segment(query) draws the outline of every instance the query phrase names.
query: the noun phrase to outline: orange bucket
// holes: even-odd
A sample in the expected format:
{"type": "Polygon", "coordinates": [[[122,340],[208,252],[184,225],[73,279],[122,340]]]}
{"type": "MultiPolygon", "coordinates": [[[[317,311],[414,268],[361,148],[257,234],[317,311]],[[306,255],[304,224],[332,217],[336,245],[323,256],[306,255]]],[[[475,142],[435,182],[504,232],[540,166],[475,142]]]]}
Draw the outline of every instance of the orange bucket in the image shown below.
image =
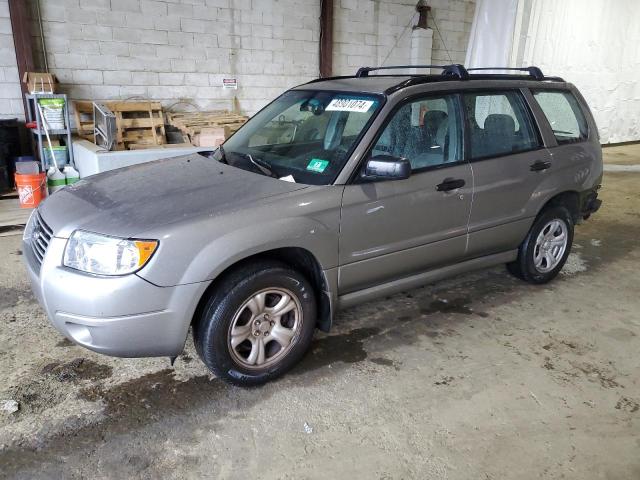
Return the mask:
{"type": "Polygon", "coordinates": [[[46,173],[32,174],[21,174],[15,173],[15,182],[18,193],[20,205],[21,208],[36,208],[46,195],[46,184],[47,180],[46,173]]]}

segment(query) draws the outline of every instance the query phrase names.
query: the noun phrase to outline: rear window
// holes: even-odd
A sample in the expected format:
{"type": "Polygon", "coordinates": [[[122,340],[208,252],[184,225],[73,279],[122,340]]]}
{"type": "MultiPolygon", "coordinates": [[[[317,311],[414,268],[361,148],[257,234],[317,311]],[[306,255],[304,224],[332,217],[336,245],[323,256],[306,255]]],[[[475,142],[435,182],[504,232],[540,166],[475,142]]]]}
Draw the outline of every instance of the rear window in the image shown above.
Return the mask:
{"type": "Polygon", "coordinates": [[[586,120],[575,98],[570,92],[564,91],[539,90],[532,93],[539,104],[550,124],[556,139],[559,144],[573,143],[587,139],[588,135],[588,129],[586,120]]]}

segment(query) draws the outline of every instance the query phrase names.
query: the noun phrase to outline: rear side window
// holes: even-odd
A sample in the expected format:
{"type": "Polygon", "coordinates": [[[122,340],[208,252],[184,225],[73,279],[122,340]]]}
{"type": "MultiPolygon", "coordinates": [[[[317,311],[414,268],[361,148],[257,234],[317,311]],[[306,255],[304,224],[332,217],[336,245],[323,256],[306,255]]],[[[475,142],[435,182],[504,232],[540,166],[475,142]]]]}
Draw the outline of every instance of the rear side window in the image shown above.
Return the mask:
{"type": "Polygon", "coordinates": [[[584,140],[588,137],[588,129],[586,120],[575,98],[570,92],[560,91],[539,90],[532,93],[539,104],[550,124],[557,142],[560,144],[572,143],[584,140]]]}
{"type": "Polygon", "coordinates": [[[530,113],[520,92],[516,91],[509,91],[499,92],[488,92],[468,93],[464,94],[464,102],[470,131],[471,151],[471,159],[477,159],[488,158],[522,152],[538,148],[541,144],[530,113]]]}

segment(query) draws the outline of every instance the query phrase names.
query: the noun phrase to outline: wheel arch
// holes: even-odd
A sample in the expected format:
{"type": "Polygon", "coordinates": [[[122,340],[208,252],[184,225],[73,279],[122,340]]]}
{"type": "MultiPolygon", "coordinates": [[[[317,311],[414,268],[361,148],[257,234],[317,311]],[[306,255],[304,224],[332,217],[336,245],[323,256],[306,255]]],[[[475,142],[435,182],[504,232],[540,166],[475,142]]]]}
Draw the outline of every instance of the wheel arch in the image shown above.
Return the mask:
{"type": "Polygon", "coordinates": [[[240,259],[229,265],[214,278],[202,295],[195,310],[191,323],[192,326],[199,320],[209,297],[223,279],[233,271],[248,263],[267,260],[280,262],[294,269],[303,275],[311,282],[315,293],[318,316],[316,327],[325,332],[330,331],[335,305],[331,292],[330,280],[325,273],[315,255],[307,249],[300,247],[280,247],[252,254],[240,259]]]}
{"type": "Polygon", "coordinates": [[[536,215],[538,216],[547,209],[552,206],[562,206],[568,209],[571,215],[574,224],[578,223],[580,218],[580,194],[576,191],[572,190],[568,190],[555,195],[545,202],[536,215]]]}

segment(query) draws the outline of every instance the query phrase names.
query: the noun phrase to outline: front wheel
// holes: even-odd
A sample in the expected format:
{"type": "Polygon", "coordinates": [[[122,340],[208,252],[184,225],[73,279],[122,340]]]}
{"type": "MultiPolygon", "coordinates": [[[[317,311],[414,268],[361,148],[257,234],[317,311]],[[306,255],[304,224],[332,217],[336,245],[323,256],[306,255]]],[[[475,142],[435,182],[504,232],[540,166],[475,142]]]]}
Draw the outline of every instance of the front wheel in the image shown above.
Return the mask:
{"type": "Polygon", "coordinates": [[[557,276],[564,265],[570,252],[573,240],[574,226],[570,212],[563,206],[554,206],[544,211],[539,215],[518,251],[518,258],[513,262],[507,265],[510,272],[516,276],[530,283],[539,284],[548,282],[557,276]]]}
{"type": "Polygon", "coordinates": [[[282,264],[274,262],[262,262],[239,268],[222,280],[215,289],[194,329],[194,338],[197,350],[202,360],[211,371],[224,380],[237,385],[248,386],[261,384],[280,376],[296,364],[306,352],[311,344],[316,322],[316,306],[314,292],[310,284],[301,274],[282,264]]]}

